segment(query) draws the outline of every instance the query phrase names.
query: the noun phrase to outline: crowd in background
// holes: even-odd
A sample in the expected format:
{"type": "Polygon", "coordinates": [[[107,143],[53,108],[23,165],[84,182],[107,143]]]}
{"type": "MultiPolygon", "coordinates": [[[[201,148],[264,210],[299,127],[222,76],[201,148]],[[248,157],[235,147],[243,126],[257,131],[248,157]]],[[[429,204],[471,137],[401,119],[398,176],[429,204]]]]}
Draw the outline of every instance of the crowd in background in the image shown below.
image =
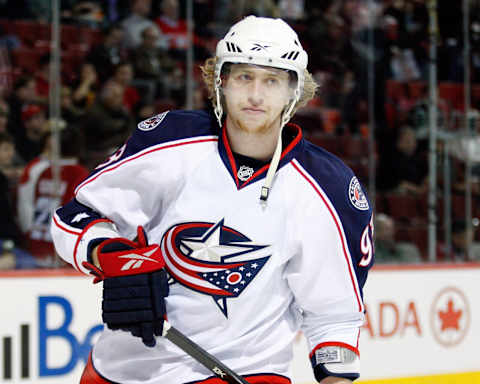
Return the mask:
{"type": "MultiPolygon", "coordinates": [[[[193,43],[195,59],[193,109],[210,109],[200,78],[199,64],[214,54],[216,43],[232,23],[249,14],[283,18],[294,27],[309,55],[309,69],[321,86],[317,97],[294,118],[309,139],[343,158],[366,187],[369,181],[368,156],[374,156],[376,163],[376,253],[379,262],[420,262],[426,259],[428,163],[427,155],[429,40],[429,14],[425,0],[238,0],[193,0],[194,27],[192,43],[188,40],[185,0],[121,0],[99,1],[61,0],[61,74],[62,158],[60,166],[61,186],[52,184],[55,171],[49,160],[51,150],[49,108],[50,39],[51,1],[33,0],[0,0],[0,204],[3,214],[0,220],[0,269],[58,266],[49,237],[48,225],[51,207],[71,198],[75,187],[91,170],[115,152],[127,138],[140,120],[170,109],[185,108],[187,48],[193,43]],[[375,154],[368,153],[367,138],[373,109],[375,125],[375,154]],[[369,68],[374,70],[373,82],[369,77],[369,68]],[[369,96],[374,108],[369,108],[369,96]]],[[[474,217],[480,213],[475,203],[480,196],[480,144],[476,133],[467,139],[459,136],[464,106],[462,82],[464,78],[462,9],[456,1],[438,0],[439,29],[438,64],[440,128],[453,134],[438,142],[439,155],[450,149],[451,164],[453,220],[451,247],[446,247],[442,238],[443,213],[439,208],[439,232],[438,259],[445,261],[466,261],[466,244],[480,236],[469,232],[464,219],[465,161],[468,155],[473,162],[473,181],[474,217]]],[[[476,111],[480,109],[480,0],[472,0],[470,21],[472,106],[472,131],[478,133],[480,126],[476,111]]],[[[445,192],[441,176],[437,191],[439,202],[445,192]]]]}

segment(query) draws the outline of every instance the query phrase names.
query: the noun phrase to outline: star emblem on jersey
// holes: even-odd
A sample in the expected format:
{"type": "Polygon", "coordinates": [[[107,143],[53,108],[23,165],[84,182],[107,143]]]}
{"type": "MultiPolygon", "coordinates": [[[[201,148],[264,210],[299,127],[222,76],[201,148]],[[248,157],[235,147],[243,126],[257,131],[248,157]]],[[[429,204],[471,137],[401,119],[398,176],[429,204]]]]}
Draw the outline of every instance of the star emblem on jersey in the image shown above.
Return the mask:
{"type": "Polygon", "coordinates": [[[252,176],[254,172],[253,168],[243,165],[241,165],[237,173],[238,178],[242,181],[246,181],[252,176]]]}
{"type": "Polygon", "coordinates": [[[271,256],[269,245],[256,245],[247,237],[234,229],[224,226],[224,219],[216,223],[196,222],[184,223],[172,226],[163,236],[161,246],[168,271],[174,280],[184,286],[197,292],[211,296],[224,315],[228,318],[227,300],[237,298],[255,278],[271,256]]]}

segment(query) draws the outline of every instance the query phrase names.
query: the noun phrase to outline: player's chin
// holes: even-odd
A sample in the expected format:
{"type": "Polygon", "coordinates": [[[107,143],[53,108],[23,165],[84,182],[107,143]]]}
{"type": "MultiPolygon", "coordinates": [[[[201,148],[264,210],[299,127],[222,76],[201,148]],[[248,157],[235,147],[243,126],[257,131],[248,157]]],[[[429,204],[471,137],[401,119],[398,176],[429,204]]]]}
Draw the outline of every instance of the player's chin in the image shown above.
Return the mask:
{"type": "Polygon", "coordinates": [[[270,125],[267,119],[261,118],[248,118],[246,119],[242,119],[240,126],[243,131],[250,133],[260,133],[268,131],[269,125],[270,125]]]}

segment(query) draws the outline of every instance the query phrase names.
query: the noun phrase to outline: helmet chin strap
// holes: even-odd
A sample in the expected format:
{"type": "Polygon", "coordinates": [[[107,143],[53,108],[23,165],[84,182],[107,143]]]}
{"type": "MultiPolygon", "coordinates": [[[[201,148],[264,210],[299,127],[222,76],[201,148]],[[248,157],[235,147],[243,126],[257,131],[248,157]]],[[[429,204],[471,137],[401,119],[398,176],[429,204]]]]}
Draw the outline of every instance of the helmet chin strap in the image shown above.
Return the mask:
{"type": "Polygon", "coordinates": [[[216,105],[214,109],[214,112],[220,127],[222,127],[222,121],[221,121],[223,113],[223,108],[221,104],[220,89],[221,83],[221,79],[219,78],[215,80],[216,84],[215,85],[216,105]]]}
{"type": "MultiPolygon", "coordinates": [[[[286,109],[282,114],[281,120],[281,124],[278,137],[277,142],[268,171],[267,172],[264,184],[261,189],[260,200],[261,204],[265,207],[267,201],[276,171],[278,167],[282,151],[282,133],[284,127],[290,119],[292,112],[300,97],[300,92],[295,89],[295,95],[286,109]]],[[[220,89],[221,80],[218,80],[215,89],[216,99],[217,103],[214,112],[220,126],[221,128],[222,124],[221,120],[223,113],[223,109],[221,104],[220,89]]]]}
{"type": "Polygon", "coordinates": [[[296,90],[295,96],[290,103],[287,109],[282,115],[280,128],[276,146],[265,180],[264,184],[261,189],[260,200],[261,204],[265,206],[268,198],[275,174],[277,170],[279,163],[282,151],[282,135],[283,129],[286,124],[290,120],[293,109],[299,99],[298,93],[296,90]]]}

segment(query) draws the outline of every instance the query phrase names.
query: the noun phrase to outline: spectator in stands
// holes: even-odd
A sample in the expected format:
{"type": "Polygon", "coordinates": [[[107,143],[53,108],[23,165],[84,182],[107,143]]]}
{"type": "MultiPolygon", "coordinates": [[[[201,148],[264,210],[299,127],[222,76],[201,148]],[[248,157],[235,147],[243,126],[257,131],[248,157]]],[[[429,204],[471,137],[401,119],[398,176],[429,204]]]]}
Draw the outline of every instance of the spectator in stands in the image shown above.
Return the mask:
{"type": "Polygon", "coordinates": [[[245,0],[243,1],[231,2],[232,11],[231,9],[233,19],[240,19],[245,16],[251,14],[258,16],[267,17],[272,17],[276,18],[281,16],[280,10],[275,1],[271,0],[245,0]]]}
{"type": "Polygon", "coordinates": [[[133,65],[129,62],[122,62],[115,67],[113,78],[112,76],[111,81],[115,82],[123,87],[123,105],[130,113],[134,112],[134,111],[140,100],[140,96],[137,90],[132,84],[134,76],[133,65]]]}
{"type": "Polygon", "coordinates": [[[8,128],[9,108],[8,104],[4,101],[5,100],[0,99],[0,134],[8,133],[7,132],[8,128]]]}
{"type": "Polygon", "coordinates": [[[11,78],[10,74],[12,73],[11,56],[11,51],[16,48],[20,45],[20,41],[17,36],[6,33],[4,28],[0,24],[0,92],[0,98],[3,98],[11,92],[11,78]]]}
{"type": "Polygon", "coordinates": [[[390,64],[391,78],[397,81],[404,82],[418,80],[421,76],[420,70],[415,57],[414,52],[410,47],[404,47],[400,38],[399,28],[397,19],[387,14],[382,20],[387,40],[389,43],[390,64]]]}
{"type": "Polygon", "coordinates": [[[15,146],[13,138],[9,134],[5,132],[0,132],[0,171],[5,178],[10,182],[10,181],[15,179],[15,174],[12,173],[13,165],[14,164],[15,146]]]}
{"type": "Polygon", "coordinates": [[[471,61],[471,77],[473,83],[480,83],[480,20],[477,18],[480,18],[480,4],[477,5],[472,14],[478,15],[476,20],[472,21],[471,26],[471,61]]]}
{"type": "Polygon", "coordinates": [[[352,133],[357,133],[360,124],[369,120],[367,113],[368,108],[369,86],[370,82],[369,78],[370,68],[374,71],[373,83],[374,93],[374,106],[376,135],[383,135],[382,131],[386,125],[385,104],[386,95],[385,93],[389,64],[389,50],[388,41],[385,36],[385,32],[381,23],[380,12],[380,5],[374,2],[373,10],[365,3],[359,2],[357,8],[357,12],[352,15],[352,29],[350,43],[350,49],[352,53],[352,69],[355,75],[355,87],[353,91],[355,97],[352,103],[353,108],[349,108],[344,110],[346,117],[347,125],[352,133]],[[356,116],[361,111],[366,117],[362,120],[358,120],[356,116]],[[373,36],[373,48],[370,44],[370,36],[373,36]]]}
{"type": "Polygon", "coordinates": [[[121,22],[121,24],[125,32],[125,43],[128,49],[135,49],[143,42],[142,33],[146,28],[150,28],[156,32],[159,38],[156,41],[156,46],[161,46],[166,47],[166,43],[160,38],[161,32],[157,26],[149,17],[151,10],[151,0],[131,0],[131,14],[121,22]]]}
{"type": "Polygon", "coordinates": [[[160,33],[157,28],[148,27],[141,31],[142,40],[138,48],[133,51],[132,58],[135,70],[135,77],[145,82],[145,84],[149,84],[151,94],[150,99],[153,100],[153,97],[169,97],[169,91],[170,77],[175,65],[174,61],[170,58],[165,49],[158,46],[158,41],[160,37],[160,33]]]}
{"type": "Polygon", "coordinates": [[[38,64],[38,68],[34,75],[37,98],[38,96],[40,98],[47,103],[49,95],[49,88],[50,66],[50,54],[45,54],[40,57],[38,64]]]}
{"type": "Polygon", "coordinates": [[[134,121],[132,116],[124,106],[123,102],[124,88],[119,84],[115,82],[107,82],[101,92],[95,103],[87,110],[85,114],[79,121],[79,127],[85,136],[85,142],[88,159],[87,167],[91,168],[104,160],[110,154],[120,147],[131,133],[134,127],[134,121]]]}
{"type": "Polygon", "coordinates": [[[187,25],[186,20],[180,18],[179,5],[178,0],[161,0],[161,15],[155,21],[167,43],[167,47],[169,52],[175,59],[182,60],[185,58],[185,52],[189,44],[187,33],[187,25]]]}
{"type": "Polygon", "coordinates": [[[73,197],[75,188],[88,174],[88,170],[79,164],[79,157],[83,151],[83,141],[79,132],[72,128],[68,128],[60,132],[60,138],[61,158],[58,164],[60,168],[60,175],[59,186],[55,185],[50,157],[52,143],[50,135],[46,142],[42,155],[27,163],[18,188],[17,213],[20,228],[27,240],[27,249],[39,262],[43,266],[55,266],[57,261],[49,229],[52,207],[66,203],[73,197]]]}
{"type": "Polygon", "coordinates": [[[73,124],[83,115],[84,111],[73,103],[72,93],[72,89],[67,86],[62,86],[61,91],[61,97],[60,101],[61,105],[61,116],[64,121],[69,125],[73,124]]]}
{"type": "Polygon", "coordinates": [[[38,99],[36,92],[35,80],[29,76],[20,76],[14,84],[13,91],[8,99],[10,115],[9,113],[8,131],[16,140],[24,136],[25,133],[23,129],[22,118],[22,109],[29,104],[36,103],[38,99]]]}
{"type": "MultiPolygon", "coordinates": [[[[382,151],[379,162],[377,185],[380,190],[384,190],[420,195],[426,192],[427,188],[427,184],[428,164],[424,153],[417,151],[417,139],[414,130],[409,126],[405,125],[400,128],[397,137],[391,150],[386,149],[382,151]]],[[[389,145],[385,142],[384,145],[389,145]]]]}
{"type": "Polygon", "coordinates": [[[115,66],[126,59],[127,53],[123,45],[124,33],[122,28],[119,24],[114,24],[105,31],[103,43],[93,48],[91,52],[87,56],[86,60],[94,66],[98,74],[100,79],[109,79],[113,74],[115,66]]]}
{"type": "Polygon", "coordinates": [[[80,69],[80,77],[77,83],[74,85],[72,97],[73,104],[80,109],[84,110],[90,106],[94,103],[97,91],[98,85],[98,79],[97,72],[93,64],[88,62],[84,62],[80,69]]]}
{"type": "Polygon", "coordinates": [[[7,32],[3,26],[0,26],[0,47],[5,49],[9,52],[18,48],[21,44],[21,42],[17,35],[7,32]]]}
{"type": "Polygon", "coordinates": [[[17,136],[15,143],[16,150],[24,162],[28,162],[41,154],[45,144],[45,139],[49,129],[44,109],[40,106],[35,104],[31,104],[24,107],[22,111],[22,122],[24,129],[24,136],[17,136]]]}
{"type": "Polygon", "coordinates": [[[305,0],[277,0],[280,17],[289,21],[297,23],[302,21],[305,16],[305,0]]]}
{"type": "Polygon", "coordinates": [[[387,4],[384,12],[387,31],[394,26],[396,35],[395,44],[395,59],[398,60],[394,65],[406,65],[407,72],[410,71],[411,73],[403,73],[400,75],[408,77],[422,75],[426,75],[426,66],[428,57],[427,52],[428,29],[429,19],[425,1],[421,0],[410,0],[406,1],[393,1],[387,4]]]}
{"type": "Polygon", "coordinates": [[[13,138],[4,132],[0,132],[0,205],[2,213],[0,223],[0,270],[23,268],[34,268],[36,265],[31,255],[19,248],[21,241],[21,235],[15,220],[14,211],[12,203],[12,185],[8,177],[3,171],[9,168],[12,164],[14,152],[14,145],[13,138]]]}
{"type": "Polygon", "coordinates": [[[95,28],[102,26],[105,20],[105,16],[101,6],[100,2],[85,0],[77,0],[75,5],[73,6],[72,17],[75,22],[80,25],[83,25],[95,28]]]}
{"type": "Polygon", "coordinates": [[[378,213],[375,218],[375,261],[378,263],[416,263],[421,261],[421,255],[416,245],[411,243],[401,242],[397,242],[395,239],[395,222],[391,217],[383,213],[378,213]]]}
{"type": "MultiPolygon", "coordinates": [[[[8,180],[11,185],[16,185],[24,167],[18,164],[18,155],[16,154],[14,140],[7,132],[6,129],[2,129],[0,124],[0,133],[1,138],[0,143],[0,170],[3,174],[8,180]]],[[[1,104],[0,107],[0,122],[5,119],[1,114],[1,104]]]]}

